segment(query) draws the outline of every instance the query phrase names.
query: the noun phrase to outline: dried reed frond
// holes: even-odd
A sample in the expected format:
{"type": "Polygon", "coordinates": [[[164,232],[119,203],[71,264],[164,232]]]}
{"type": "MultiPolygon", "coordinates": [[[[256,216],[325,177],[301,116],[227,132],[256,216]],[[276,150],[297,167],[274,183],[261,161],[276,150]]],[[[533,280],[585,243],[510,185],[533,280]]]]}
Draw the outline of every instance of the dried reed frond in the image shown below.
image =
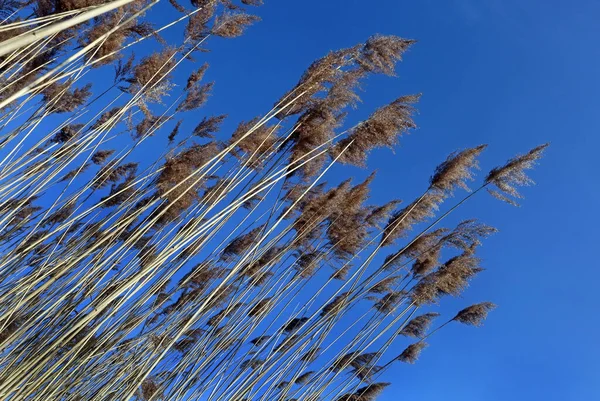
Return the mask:
{"type": "Polygon", "coordinates": [[[248,312],[248,316],[253,317],[263,314],[268,312],[272,306],[272,299],[268,298],[267,299],[263,299],[257,302],[248,312]]]}
{"type": "Polygon", "coordinates": [[[180,127],[183,121],[181,120],[179,120],[174,127],[168,137],[169,144],[170,143],[172,143],[175,139],[179,132],[180,127]]]}
{"type": "Polygon", "coordinates": [[[192,88],[199,82],[202,80],[205,74],[208,69],[209,65],[208,63],[204,63],[200,68],[192,72],[188,78],[186,85],[185,90],[188,90],[192,88]]]}
{"type": "Polygon", "coordinates": [[[490,302],[482,302],[484,303],[475,304],[468,307],[460,311],[452,320],[457,321],[464,324],[476,326],[480,326],[487,317],[488,313],[496,307],[496,305],[490,302]]]}
{"type": "Polygon", "coordinates": [[[402,301],[405,294],[402,292],[389,292],[382,297],[374,306],[377,311],[384,314],[388,314],[395,310],[399,305],[400,302],[402,301]]]}
{"type": "Polygon", "coordinates": [[[260,118],[256,118],[248,122],[244,122],[240,123],[232,135],[230,141],[233,145],[235,143],[237,148],[243,152],[249,157],[253,155],[250,164],[255,167],[263,154],[273,148],[277,141],[277,135],[278,127],[273,127],[266,125],[258,125],[260,118]]]}
{"type": "Polygon", "coordinates": [[[414,225],[419,223],[434,215],[440,204],[443,199],[443,194],[437,192],[429,192],[399,211],[395,212],[390,218],[383,232],[382,244],[387,245],[391,244],[397,239],[407,235],[414,225]]]}
{"type": "Polygon", "coordinates": [[[199,11],[190,16],[184,32],[186,38],[194,42],[198,42],[210,34],[210,28],[208,27],[208,23],[214,15],[216,10],[216,1],[210,0],[201,2],[205,4],[195,4],[192,2],[195,6],[199,8],[199,11]]]}
{"type": "Polygon", "coordinates": [[[397,360],[401,361],[406,363],[413,364],[417,361],[423,349],[429,345],[423,341],[419,341],[408,346],[396,359],[397,360]]]}
{"type": "Polygon", "coordinates": [[[379,109],[350,133],[347,138],[345,138],[338,143],[333,151],[336,156],[340,155],[339,162],[351,164],[358,166],[365,166],[366,160],[369,153],[372,149],[384,146],[391,147],[396,144],[400,135],[407,133],[412,129],[416,128],[416,125],[412,119],[415,109],[412,105],[418,101],[420,95],[414,95],[400,97],[390,104],[379,109]],[[342,155],[341,152],[344,149],[346,149],[342,155]]]}
{"type": "Polygon", "coordinates": [[[355,400],[358,401],[372,401],[376,399],[383,391],[387,387],[392,383],[375,383],[358,389],[354,394],[355,400]]]}
{"type": "Polygon", "coordinates": [[[204,117],[200,123],[195,127],[193,131],[193,135],[202,138],[214,138],[214,134],[220,130],[220,126],[227,116],[225,115],[220,115],[218,116],[204,117]]]}
{"type": "Polygon", "coordinates": [[[403,53],[408,50],[410,46],[417,41],[405,39],[394,36],[389,36],[377,35],[368,39],[364,46],[362,47],[358,61],[362,67],[368,70],[389,75],[393,75],[397,61],[401,60],[403,53]]]}
{"type": "Polygon", "coordinates": [[[249,232],[245,234],[239,236],[232,240],[223,250],[221,258],[225,260],[229,260],[236,256],[240,255],[251,247],[259,237],[259,236],[264,229],[263,225],[253,229],[249,232]]]}
{"type": "Polygon", "coordinates": [[[77,136],[81,131],[84,125],[80,124],[71,124],[73,125],[68,125],[64,127],[51,138],[50,141],[52,143],[64,143],[68,142],[77,136]]]}
{"type": "Polygon", "coordinates": [[[347,292],[338,295],[329,303],[324,306],[321,312],[321,317],[325,316],[329,314],[335,314],[340,313],[343,309],[345,305],[344,305],[347,299],[349,294],[347,292]]]}
{"type": "Polygon", "coordinates": [[[250,343],[257,347],[259,347],[261,346],[268,341],[271,337],[272,336],[266,335],[264,336],[260,336],[250,341],[250,343]]]}
{"type": "Polygon", "coordinates": [[[393,200],[379,207],[372,208],[365,220],[370,226],[379,227],[380,224],[388,219],[393,211],[402,201],[400,200],[393,200]]]}
{"type": "Polygon", "coordinates": [[[284,325],[282,329],[285,332],[289,334],[298,330],[310,319],[305,317],[303,318],[295,318],[291,320],[284,325]]]}
{"type": "Polygon", "coordinates": [[[520,198],[521,196],[516,187],[530,185],[534,182],[526,175],[525,171],[532,168],[541,157],[544,151],[550,144],[545,144],[534,148],[525,154],[511,159],[503,166],[492,169],[487,176],[485,180],[486,185],[492,184],[498,188],[500,192],[494,191],[493,195],[497,194],[496,197],[504,201],[508,201],[511,197],[520,198]]]}
{"type": "Polygon", "coordinates": [[[131,85],[128,89],[129,92],[134,93],[141,89],[141,87],[152,87],[160,81],[168,78],[170,74],[169,72],[174,66],[176,62],[173,57],[175,49],[167,48],[142,59],[139,64],[133,68],[132,77],[127,80],[131,85]]]}
{"type": "Polygon", "coordinates": [[[84,104],[91,95],[91,89],[92,85],[88,84],[81,88],[70,90],[70,83],[53,83],[45,88],[43,92],[43,101],[46,105],[49,111],[55,113],[65,113],[73,111],[84,104]]]}
{"type": "Polygon", "coordinates": [[[181,5],[175,0],[169,0],[169,3],[178,11],[182,13],[186,13],[187,12],[186,8],[181,5]]]}
{"type": "Polygon", "coordinates": [[[462,254],[454,257],[450,259],[437,270],[425,276],[412,288],[411,295],[413,301],[416,305],[435,303],[441,296],[446,295],[459,296],[467,286],[470,279],[483,270],[479,266],[479,259],[473,255],[471,251],[467,250],[462,254]]]}
{"type": "Polygon", "coordinates": [[[433,312],[418,316],[414,318],[405,325],[397,334],[416,338],[420,338],[424,337],[432,322],[434,318],[438,317],[440,314],[433,312]]]}
{"type": "Polygon", "coordinates": [[[201,107],[206,103],[214,85],[214,83],[209,83],[202,85],[194,85],[189,89],[185,98],[177,107],[177,111],[189,111],[194,110],[201,107]]]}
{"type": "Polygon", "coordinates": [[[278,106],[285,104],[288,99],[292,96],[296,98],[294,104],[283,113],[278,115],[281,118],[292,115],[302,113],[318,103],[314,98],[315,95],[327,89],[327,85],[334,84],[342,75],[340,68],[351,64],[352,56],[356,54],[357,48],[351,48],[331,52],[327,55],[319,59],[312,63],[302,76],[298,84],[282,97],[276,104],[278,106]]]}
{"type": "Polygon", "coordinates": [[[193,145],[176,156],[170,158],[165,162],[163,170],[157,179],[156,187],[160,196],[166,197],[170,204],[161,218],[163,222],[171,221],[176,218],[186,209],[192,205],[194,201],[198,199],[198,194],[197,192],[200,188],[200,183],[194,186],[186,185],[179,185],[185,180],[189,180],[195,170],[201,167],[212,157],[218,152],[218,146],[214,141],[204,145],[193,145]]]}
{"type": "Polygon", "coordinates": [[[243,13],[225,13],[225,14],[218,16],[215,20],[214,26],[212,30],[212,34],[226,38],[232,38],[241,36],[246,28],[256,22],[260,21],[260,18],[256,16],[243,13]]]}
{"type": "Polygon", "coordinates": [[[473,179],[472,172],[473,169],[478,169],[478,163],[476,157],[485,149],[487,145],[480,145],[480,146],[453,153],[441,164],[437,166],[433,175],[430,180],[431,187],[443,191],[451,193],[455,187],[459,187],[468,191],[469,189],[466,182],[473,179]]]}
{"type": "Polygon", "coordinates": [[[497,232],[495,228],[481,223],[474,219],[470,219],[462,222],[450,233],[442,238],[442,241],[464,251],[470,250],[475,246],[481,245],[482,240],[497,232]]]}

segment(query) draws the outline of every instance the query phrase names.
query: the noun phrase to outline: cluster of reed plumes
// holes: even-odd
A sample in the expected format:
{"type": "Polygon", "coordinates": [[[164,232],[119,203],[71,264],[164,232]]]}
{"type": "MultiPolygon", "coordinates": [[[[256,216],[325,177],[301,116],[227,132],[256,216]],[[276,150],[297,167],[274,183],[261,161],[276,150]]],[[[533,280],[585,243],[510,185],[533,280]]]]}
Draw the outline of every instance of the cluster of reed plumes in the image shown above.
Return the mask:
{"type": "Polygon", "coordinates": [[[421,195],[410,203],[393,200],[383,205],[369,205],[369,187],[375,176],[358,183],[325,184],[322,178],[334,163],[365,166],[371,149],[392,146],[415,126],[412,118],[419,95],[403,96],[373,112],[368,119],[350,128],[344,127],[344,116],[358,101],[357,91],[364,79],[373,74],[393,75],[398,61],[414,41],[377,35],[354,47],[333,52],[313,63],[294,87],[263,115],[241,124],[233,133],[219,132],[226,115],[206,116],[199,109],[208,99],[214,85],[203,81],[209,66],[197,62],[213,37],[233,38],[258,19],[243,9],[261,4],[261,0],[192,0],[191,5],[168,2],[181,16],[157,28],[143,18],[156,1],[136,0],[113,2],[102,0],[5,0],[0,3],[0,48],[12,44],[0,57],[0,200],[0,399],[15,400],[373,400],[389,384],[383,381],[386,370],[396,363],[415,363],[429,336],[451,322],[479,326],[494,305],[488,302],[473,305],[441,320],[432,309],[445,296],[458,296],[481,270],[475,250],[494,229],[473,219],[442,229],[444,218],[484,188],[508,203],[519,197],[518,187],[531,183],[525,172],[541,156],[543,145],[492,170],[474,190],[454,199],[456,190],[467,190],[485,145],[452,153],[433,172],[421,195]],[[176,69],[183,64],[196,65],[185,86],[173,84],[176,69]],[[169,143],[151,158],[137,152],[147,141],[169,143]],[[86,80],[87,73],[114,68],[114,82],[86,80]],[[183,40],[177,45],[167,44],[160,33],[181,26],[183,40]],[[152,41],[153,54],[133,55],[136,44],[152,41]],[[196,128],[185,128],[182,118],[197,120],[196,128]]]}

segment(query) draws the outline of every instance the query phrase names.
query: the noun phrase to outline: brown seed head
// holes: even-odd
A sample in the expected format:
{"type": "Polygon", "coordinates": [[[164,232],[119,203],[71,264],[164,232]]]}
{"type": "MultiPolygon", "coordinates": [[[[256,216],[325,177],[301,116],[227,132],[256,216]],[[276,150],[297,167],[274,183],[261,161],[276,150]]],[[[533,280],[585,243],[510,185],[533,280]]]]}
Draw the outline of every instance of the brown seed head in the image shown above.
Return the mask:
{"type": "Polygon", "coordinates": [[[413,364],[417,361],[423,349],[427,347],[427,343],[423,342],[424,341],[419,341],[408,346],[396,359],[403,362],[413,364]]]}
{"type": "Polygon", "coordinates": [[[409,321],[407,325],[400,330],[398,334],[410,337],[419,338],[423,337],[426,333],[434,319],[440,315],[437,313],[427,313],[416,317],[409,321]]]}
{"type": "Polygon", "coordinates": [[[372,401],[376,399],[383,391],[387,387],[392,383],[375,383],[358,389],[354,394],[356,401],[372,401]]]}
{"type": "Polygon", "coordinates": [[[421,198],[414,201],[404,208],[393,214],[389,220],[383,233],[382,242],[384,246],[392,243],[397,239],[407,235],[414,225],[423,222],[428,218],[433,217],[443,199],[443,195],[437,191],[429,191],[421,198]]]}
{"type": "Polygon", "coordinates": [[[466,182],[473,179],[472,170],[479,168],[476,157],[485,149],[487,145],[480,145],[480,146],[453,153],[442,163],[437,167],[433,175],[430,179],[430,183],[431,187],[451,194],[455,187],[459,187],[468,191],[469,189],[466,182]]]}
{"type": "Polygon", "coordinates": [[[348,136],[337,143],[332,151],[334,156],[342,155],[337,159],[341,162],[363,167],[366,165],[366,160],[369,153],[372,149],[386,146],[392,148],[398,141],[398,137],[417,127],[412,118],[415,112],[413,104],[417,102],[420,95],[402,96],[390,104],[381,108],[374,113],[365,121],[352,130],[348,136]]]}
{"type": "Polygon", "coordinates": [[[377,35],[368,39],[360,51],[360,55],[357,60],[361,67],[370,72],[381,73],[393,76],[396,64],[401,59],[403,54],[416,41],[401,38],[394,36],[387,36],[377,35]]]}
{"type": "Polygon", "coordinates": [[[486,318],[489,312],[494,309],[496,305],[490,302],[482,302],[484,303],[475,304],[468,307],[460,311],[452,320],[457,321],[464,324],[475,326],[480,326],[486,318]]]}
{"type": "Polygon", "coordinates": [[[227,38],[233,38],[243,35],[245,28],[261,19],[256,16],[243,13],[226,13],[216,17],[212,33],[215,35],[227,38]]]}
{"type": "MultiPolygon", "coordinates": [[[[533,180],[526,175],[525,171],[532,168],[541,157],[544,151],[550,144],[545,144],[534,148],[524,155],[520,155],[511,159],[503,166],[492,169],[486,178],[485,183],[487,185],[492,184],[496,186],[500,192],[492,191],[492,195],[497,195],[498,198],[504,201],[509,201],[510,197],[519,198],[521,197],[516,187],[534,184],[533,180]]],[[[508,203],[514,203],[513,200],[508,203]]]]}
{"type": "Polygon", "coordinates": [[[192,134],[201,138],[214,138],[213,134],[218,132],[220,130],[220,126],[227,116],[225,115],[217,115],[219,116],[204,117],[200,123],[196,126],[192,134]]]}

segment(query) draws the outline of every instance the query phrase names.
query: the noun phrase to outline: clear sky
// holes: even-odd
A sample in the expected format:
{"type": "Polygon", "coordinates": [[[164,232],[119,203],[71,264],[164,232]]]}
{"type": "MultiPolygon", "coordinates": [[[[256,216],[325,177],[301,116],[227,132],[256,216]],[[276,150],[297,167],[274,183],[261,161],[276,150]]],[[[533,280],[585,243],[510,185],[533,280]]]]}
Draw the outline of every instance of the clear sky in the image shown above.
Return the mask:
{"type": "MultiPolygon", "coordinates": [[[[552,144],[540,166],[531,174],[538,186],[525,189],[521,208],[514,208],[483,195],[474,199],[460,217],[477,217],[501,230],[486,242],[481,252],[486,270],[459,300],[446,300],[444,310],[449,313],[474,302],[489,300],[499,305],[481,329],[452,325],[434,337],[416,365],[397,365],[388,378],[394,382],[380,400],[545,400],[600,400],[600,327],[597,296],[600,275],[595,257],[598,250],[598,159],[600,40],[600,1],[510,0],[432,0],[410,1],[388,0],[320,0],[286,1],[267,0],[257,12],[264,19],[242,38],[210,43],[214,52],[206,56],[213,66],[206,78],[216,80],[215,92],[205,111],[209,113],[229,113],[235,122],[264,113],[282,93],[291,87],[311,61],[334,49],[355,45],[374,33],[393,34],[418,40],[398,68],[399,79],[371,79],[354,118],[365,117],[376,107],[404,94],[423,92],[417,131],[405,139],[395,154],[388,151],[377,152],[368,162],[380,171],[372,193],[376,201],[398,197],[409,200],[425,188],[430,171],[453,150],[485,143],[490,145],[482,160],[483,173],[513,155],[548,141],[552,144]]],[[[356,170],[351,173],[362,177],[369,172],[356,170]]]]}

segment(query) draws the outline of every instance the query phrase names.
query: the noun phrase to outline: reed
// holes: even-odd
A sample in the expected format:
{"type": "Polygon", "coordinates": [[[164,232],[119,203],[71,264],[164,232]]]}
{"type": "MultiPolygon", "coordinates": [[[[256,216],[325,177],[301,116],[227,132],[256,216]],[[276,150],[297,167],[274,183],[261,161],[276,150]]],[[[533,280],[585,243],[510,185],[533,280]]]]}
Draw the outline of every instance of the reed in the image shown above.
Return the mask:
{"type": "Polygon", "coordinates": [[[226,115],[204,116],[200,109],[214,89],[207,64],[197,61],[214,37],[235,38],[260,19],[252,13],[262,0],[194,0],[188,5],[145,0],[13,0],[0,2],[0,396],[7,400],[331,400],[372,401],[391,383],[379,381],[395,363],[414,363],[426,346],[425,340],[451,322],[479,326],[494,306],[488,302],[469,306],[436,327],[438,303],[461,294],[481,269],[476,249],[495,229],[470,218],[453,228],[438,228],[450,213],[462,213],[469,200],[486,191],[509,204],[521,197],[518,188],[533,183],[527,175],[547,145],[542,145],[492,170],[470,191],[485,144],[454,152],[437,166],[417,199],[403,203],[397,198],[379,206],[369,202],[369,188],[377,178],[374,172],[364,182],[328,185],[323,179],[334,164],[367,167],[371,150],[393,146],[417,126],[413,120],[419,95],[404,95],[374,111],[367,119],[347,129],[344,118],[357,104],[359,86],[369,75],[390,75],[415,41],[378,34],[353,47],[332,52],[311,64],[295,85],[258,118],[240,122],[235,132],[221,132],[226,115]],[[154,7],[173,7],[180,17],[156,27],[146,19],[154,7]],[[174,78],[185,64],[195,66],[184,87],[175,86],[174,78]],[[155,155],[139,154],[143,144],[161,140],[167,146],[155,155]],[[180,43],[167,43],[160,35],[167,29],[180,30],[180,43]],[[113,82],[89,79],[98,70],[114,70],[113,82]],[[198,121],[194,129],[186,128],[183,119],[198,121]],[[139,43],[152,41],[148,55],[139,43]]]}

